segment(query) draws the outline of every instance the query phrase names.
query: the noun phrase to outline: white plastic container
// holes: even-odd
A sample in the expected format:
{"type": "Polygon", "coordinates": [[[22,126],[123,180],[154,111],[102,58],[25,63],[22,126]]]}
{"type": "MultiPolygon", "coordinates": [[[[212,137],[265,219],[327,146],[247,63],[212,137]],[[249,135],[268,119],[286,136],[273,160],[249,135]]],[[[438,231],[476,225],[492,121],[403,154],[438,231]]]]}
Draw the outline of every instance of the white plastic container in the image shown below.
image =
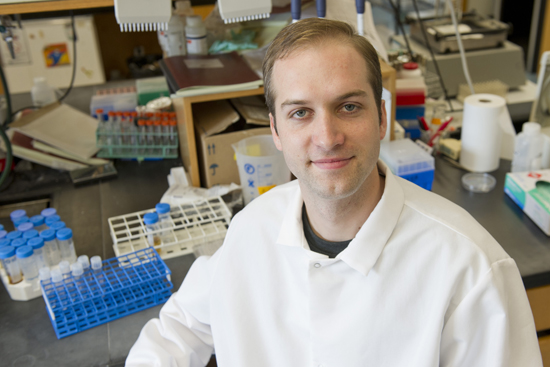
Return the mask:
{"type": "Polygon", "coordinates": [[[55,230],[48,229],[40,232],[40,236],[44,241],[44,246],[45,258],[47,263],[50,267],[58,265],[61,260],[60,254],[57,241],[56,236],[55,230]]]}
{"type": "Polygon", "coordinates": [[[233,145],[232,146],[236,153],[237,162],[244,200],[245,206],[252,200],[273,187],[290,181],[290,171],[287,166],[282,153],[276,148],[271,135],[259,135],[244,139],[233,145]]]}
{"type": "Polygon", "coordinates": [[[191,55],[193,54],[200,55],[205,55],[208,53],[207,38],[207,32],[200,15],[195,15],[191,16],[188,16],[186,20],[187,23],[185,28],[185,32],[187,43],[187,53],[191,55]]]}
{"type": "Polygon", "coordinates": [[[168,29],[165,34],[166,39],[164,44],[165,44],[167,56],[173,56],[186,55],[187,51],[186,43],[185,30],[185,18],[182,17],[176,14],[173,14],[170,19],[168,25],[168,29]]]}
{"type": "Polygon", "coordinates": [[[64,228],[57,231],[56,234],[57,239],[62,260],[67,261],[71,264],[77,261],[77,258],[74,246],[73,239],[73,234],[71,228],[64,228]]]}
{"type": "Polygon", "coordinates": [[[515,146],[511,169],[512,172],[523,172],[540,169],[541,165],[543,145],[543,138],[541,134],[541,125],[535,122],[525,122],[522,127],[522,132],[516,136],[515,146]]]}
{"type": "Polygon", "coordinates": [[[31,90],[31,95],[34,106],[41,107],[48,105],[57,101],[54,89],[49,85],[44,77],[34,77],[34,84],[31,90]]]}

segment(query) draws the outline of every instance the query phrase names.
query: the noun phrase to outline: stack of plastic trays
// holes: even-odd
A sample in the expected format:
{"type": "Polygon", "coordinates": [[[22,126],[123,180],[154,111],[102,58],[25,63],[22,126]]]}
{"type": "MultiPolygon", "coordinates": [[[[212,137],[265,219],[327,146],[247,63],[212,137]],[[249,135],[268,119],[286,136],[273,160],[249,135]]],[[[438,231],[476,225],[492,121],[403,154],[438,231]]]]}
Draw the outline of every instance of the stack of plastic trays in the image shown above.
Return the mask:
{"type": "Polygon", "coordinates": [[[171,295],[172,284],[170,280],[170,271],[163,261],[153,249],[148,248],[103,261],[102,271],[97,273],[90,271],[85,273],[80,277],[69,277],[58,283],[42,282],[41,286],[48,313],[58,339],[63,338],[88,329],[166,302],[171,295]]]}

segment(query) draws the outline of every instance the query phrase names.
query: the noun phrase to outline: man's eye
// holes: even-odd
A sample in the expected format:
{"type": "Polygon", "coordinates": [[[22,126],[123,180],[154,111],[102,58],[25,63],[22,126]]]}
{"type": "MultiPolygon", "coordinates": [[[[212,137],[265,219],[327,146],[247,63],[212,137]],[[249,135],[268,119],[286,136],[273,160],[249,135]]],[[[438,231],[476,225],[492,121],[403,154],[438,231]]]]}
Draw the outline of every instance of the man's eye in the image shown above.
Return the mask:
{"type": "Polygon", "coordinates": [[[294,115],[299,118],[301,118],[305,117],[307,112],[304,110],[300,110],[296,111],[294,115]]]}
{"type": "Polygon", "coordinates": [[[348,112],[353,112],[356,108],[356,106],[352,104],[348,104],[344,106],[345,111],[348,112]]]}

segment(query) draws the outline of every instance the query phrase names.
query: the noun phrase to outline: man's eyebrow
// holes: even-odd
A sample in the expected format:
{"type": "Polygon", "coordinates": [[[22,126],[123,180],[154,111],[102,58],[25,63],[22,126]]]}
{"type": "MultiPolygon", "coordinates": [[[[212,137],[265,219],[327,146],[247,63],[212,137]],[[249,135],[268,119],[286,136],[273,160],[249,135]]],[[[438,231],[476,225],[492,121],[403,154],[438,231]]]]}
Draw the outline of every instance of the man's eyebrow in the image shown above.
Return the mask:
{"type": "MultiPolygon", "coordinates": [[[[368,95],[364,90],[356,90],[349,92],[342,95],[335,99],[339,101],[347,99],[351,97],[364,97],[368,95]]],[[[309,103],[309,101],[305,100],[287,100],[281,103],[281,108],[288,106],[297,105],[305,105],[309,103]]]]}

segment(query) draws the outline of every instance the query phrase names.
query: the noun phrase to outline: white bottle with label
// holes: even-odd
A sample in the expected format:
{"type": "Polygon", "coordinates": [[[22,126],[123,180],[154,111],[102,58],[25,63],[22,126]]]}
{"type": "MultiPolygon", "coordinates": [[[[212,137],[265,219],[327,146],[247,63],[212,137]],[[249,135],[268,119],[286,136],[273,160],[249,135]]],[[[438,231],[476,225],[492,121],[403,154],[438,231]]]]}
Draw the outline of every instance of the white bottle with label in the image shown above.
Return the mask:
{"type": "Polygon", "coordinates": [[[522,127],[522,132],[516,136],[514,154],[511,168],[512,172],[525,172],[539,169],[541,168],[542,160],[543,138],[541,134],[541,125],[535,122],[525,122],[522,127]]]}
{"type": "Polygon", "coordinates": [[[49,85],[44,77],[34,77],[34,84],[31,90],[31,95],[34,106],[41,107],[48,105],[57,101],[54,89],[49,85]]]}
{"type": "Polygon", "coordinates": [[[186,18],[187,24],[185,28],[186,37],[187,41],[187,50],[188,54],[202,55],[206,55],[208,53],[207,40],[207,32],[201,17],[200,15],[193,15],[186,18]]]}
{"type": "Polygon", "coordinates": [[[186,49],[185,26],[185,18],[180,16],[176,14],[173,14],[170,19],[168,25],[168,29],[166,32],[166,50],[167,56],[175,56],[186,55],[186,49]]]}

